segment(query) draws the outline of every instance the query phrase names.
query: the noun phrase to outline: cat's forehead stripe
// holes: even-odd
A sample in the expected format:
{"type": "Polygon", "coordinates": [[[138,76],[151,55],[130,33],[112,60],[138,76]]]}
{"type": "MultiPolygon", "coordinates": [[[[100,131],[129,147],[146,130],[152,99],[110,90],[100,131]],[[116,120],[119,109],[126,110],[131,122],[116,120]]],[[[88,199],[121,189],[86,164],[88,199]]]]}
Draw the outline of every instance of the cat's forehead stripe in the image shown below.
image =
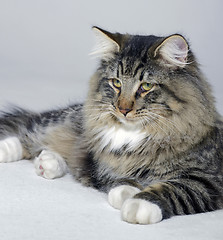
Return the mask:
{"type": "Polygon", "coordinates": [[[119,65],[117,68],[117,77],[118,79],[120,74],[119,73],[119,65]]]}
{"type": "Polygon", "coordinates": [[[145,69],[145,65],[141,63],[138,64],[135,68],[135,70],[133,70],[133,67],[128,67],[124,72],[124,67],[122,62],[119,62],[117,69],[117,78],[121,77],[120,76],[120,71],[122,76],[124,75],[122,74],[128,75],[132,75],[132,77],[136,77],[137,75],[138,73],[139,75],[139,80],[142,81],[146,72],[145,69]],[[140,71],[141,69],[141,73],[140,71]]]}
{"type": "Polygon", "coordinates": [[[141,62],[136,68],[133,74],[133,77],[135,77],[140,69],[145,67],[144,66],[141,62]]]}
{"type": "Polygon", "coordinates": [[[140,75],[139,80],[142,81],[145,73],[145,69],[143,69],[140,75]]]}
{"type": "Polygon", "coordinates": [[[118,69],[122,70],[121,71],[122,76],[124,72],[124,67],[122,61],[119,61],[118,69]]]}

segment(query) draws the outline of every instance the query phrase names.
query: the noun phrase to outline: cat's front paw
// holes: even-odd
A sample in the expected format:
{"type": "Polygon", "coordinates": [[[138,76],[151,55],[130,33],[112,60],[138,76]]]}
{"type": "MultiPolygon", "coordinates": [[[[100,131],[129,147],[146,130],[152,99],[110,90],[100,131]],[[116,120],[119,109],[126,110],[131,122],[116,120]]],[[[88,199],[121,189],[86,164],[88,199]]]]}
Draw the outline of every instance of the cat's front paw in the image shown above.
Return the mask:
{"type": "Polygon", "coordinates": [[[159,206],[155,204],[145,200],[141,199],[136,199],[132,198],[125,201],[121,209],[121,216],[124,221],[135,224],[151,224],[159,222],[162,220],[162,212],[159,206]]]}
{"type": "Polygon", "coordinates": [[[140,192],[140,190],[138,188],[127,185],[121,185],[119,186],[114,188],[110,190],[110,191],[108,195],[108,201],[112,207],[116,208],[117,209],[121,209],[122,206],[126,199],[131,198],[136,194],[140,192]]]}
{"type": "Polygon", "coordinates": [[[47,150],[43,150],[38,157],[35,158],[34,163],[36,170],[37,175],[41,176],[47,179],[52,179],[60,177],[67,173],[67,166],[65,162],[62,157],[58,154],[54,152],[47,150]]]}

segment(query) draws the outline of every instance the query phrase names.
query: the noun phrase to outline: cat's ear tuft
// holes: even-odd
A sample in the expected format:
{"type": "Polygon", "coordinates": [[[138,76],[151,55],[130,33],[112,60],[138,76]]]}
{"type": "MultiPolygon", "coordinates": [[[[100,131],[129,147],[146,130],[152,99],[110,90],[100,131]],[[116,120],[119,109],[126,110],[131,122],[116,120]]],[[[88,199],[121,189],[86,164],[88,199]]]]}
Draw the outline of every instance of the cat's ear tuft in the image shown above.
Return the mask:
{"type": "Polygon", "coordinates": [[[162,62],[168,66],[171,67],[185,67],[186,64],[188,64],[187,62],[189,47],[184,37],[176,34],[166,38],[161,43],[155,50],[154,53],[154,57],[156,57],[161,58],[162,62]]]}
{"type": "Polygon", "coordinates": [[[94,55],[106,59],[110,58],[115,55],[113,54],[120,51],[120,47],[119,41],[121,34],[118,33],[114,34],[104,30],[98,27],[94,26],[92,29],[96,37],[96,45],[90,55],[94,55]]]}

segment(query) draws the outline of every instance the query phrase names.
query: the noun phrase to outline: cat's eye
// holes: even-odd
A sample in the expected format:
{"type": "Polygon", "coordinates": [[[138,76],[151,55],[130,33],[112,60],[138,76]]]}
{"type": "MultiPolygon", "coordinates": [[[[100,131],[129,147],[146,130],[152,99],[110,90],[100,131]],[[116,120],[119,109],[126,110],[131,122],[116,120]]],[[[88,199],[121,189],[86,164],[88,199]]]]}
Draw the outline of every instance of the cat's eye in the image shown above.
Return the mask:
{"type": "Polygon", "coordinates": [[[144,95],[148,93],[152,88],[153,90],[154,84],[146,82],[145,82],[141,84],[137,92],[137,94],[142,96],[142,93],[144,95]]]}
{"type": "Polygon", "coordinates": [[[122,85],[120,80],[116,79],[112,79],[112,83],[114,87],[119,88],[117,89],[121,88],[121,84],[122,85]]]}
{"type": "Polygon", "coordinates": [[[145,82],[141,84],[141,86],[142,90],[147,91],[151,90],[153,86],[153,84],[145,82]]]}

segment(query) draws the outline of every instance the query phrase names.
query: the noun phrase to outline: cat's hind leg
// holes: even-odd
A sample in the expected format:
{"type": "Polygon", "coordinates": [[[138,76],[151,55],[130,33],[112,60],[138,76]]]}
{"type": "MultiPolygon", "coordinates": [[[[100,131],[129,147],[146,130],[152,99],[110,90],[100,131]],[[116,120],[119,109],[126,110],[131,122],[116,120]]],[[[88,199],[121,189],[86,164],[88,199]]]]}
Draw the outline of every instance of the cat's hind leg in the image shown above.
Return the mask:
{"type": "MultiPolygon", "coordinates": [[[[48,179],[52,179],[60,177],[64,175],[68,172],[68,169],[66,163],[62,157],[57,153],[53,151],[47,150],[43,150],[39,155],[39,156],[34,159],[34,164],[36,169],[36,173],[41,176],[48,179]]],[[[26,157],[26,155],[23,147],[20,141],[17,137],[8,137],[0,141],[0,163],[6,163],[21,160],[26,157]]]]}
{"type": "Polygon", "coordinates": [[[41,176],[47,179],[52,179],[61,177],[67,173],[68,171],[68,169],[66,163],[62,157],[57,153],[49,150],[43,150],[39,155],[39,156],[35,158],[34,163],[37,175],[41,176]]]}
{"type": "Polygon", "coordinates": [[[0,141],[0,163],[12,162],[14,161],[21,160],[23,157],[23,149],[22,145],[20,141],[17,137],[9,137],[0,141]]]}

